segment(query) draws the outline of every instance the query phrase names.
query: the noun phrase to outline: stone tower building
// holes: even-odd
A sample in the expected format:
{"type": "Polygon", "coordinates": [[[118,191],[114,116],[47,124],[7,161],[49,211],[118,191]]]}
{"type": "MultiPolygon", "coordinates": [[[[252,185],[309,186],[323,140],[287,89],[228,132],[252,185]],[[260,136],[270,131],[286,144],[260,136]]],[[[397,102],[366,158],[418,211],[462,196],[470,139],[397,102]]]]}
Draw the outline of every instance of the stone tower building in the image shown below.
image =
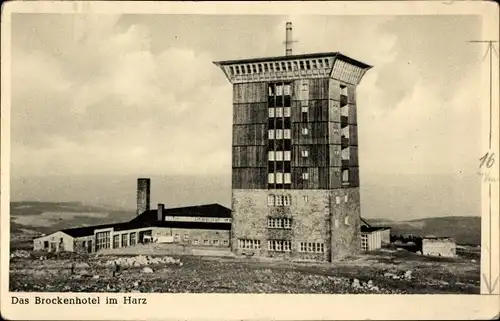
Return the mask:
{"type": "Polygon", "coordinates": [[[232,250],[237,253],[254,253],[251,255],[331,261],[356,253],[360,248],[360,208],[356,88],[370,66],[337,52],[330,52],[293,55],[291,47],[291,24],[287,24],[286,56],[214,62],[223,70],[233,87],[232,188],[232,250]]]}

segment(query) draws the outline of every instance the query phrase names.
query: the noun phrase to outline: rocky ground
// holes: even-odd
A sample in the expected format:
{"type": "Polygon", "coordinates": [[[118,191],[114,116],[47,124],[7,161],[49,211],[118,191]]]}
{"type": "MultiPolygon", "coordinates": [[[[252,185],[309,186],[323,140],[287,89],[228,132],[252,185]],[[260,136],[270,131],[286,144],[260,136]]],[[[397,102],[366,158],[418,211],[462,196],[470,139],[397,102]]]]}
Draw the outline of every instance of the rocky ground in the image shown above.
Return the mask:
{"type": "Polygon", "coordinates": [[[235,257],[164,256],[120,256],[114,255],[88,256],[69,253],[56,254],[46,253],[37,253],[19,250],[11,253],[10,274],[10,290],[32,292],[126,292],[197,293],[374,293],[378,294],[401,293],[479,293],[480,277],[479,258],[461,257],[454,259],[430,258],[404,251],[385,250],[352,258],[334,264],[286,262],[235,257]]]}

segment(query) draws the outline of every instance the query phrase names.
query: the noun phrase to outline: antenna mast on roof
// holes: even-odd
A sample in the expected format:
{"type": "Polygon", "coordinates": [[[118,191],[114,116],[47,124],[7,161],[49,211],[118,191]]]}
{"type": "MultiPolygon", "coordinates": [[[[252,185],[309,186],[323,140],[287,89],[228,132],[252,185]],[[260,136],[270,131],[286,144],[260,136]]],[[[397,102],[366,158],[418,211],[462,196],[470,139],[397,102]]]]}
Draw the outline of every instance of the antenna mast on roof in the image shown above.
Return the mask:
{"type": "Polygon", "coordinates": [[[285,55],[287,56],[292,55],[292,43],[297,41],[295,41],[293,40],[292,33],[292,22],[287,22],[286,25],[286,30],[285,47],[285,55]]]}

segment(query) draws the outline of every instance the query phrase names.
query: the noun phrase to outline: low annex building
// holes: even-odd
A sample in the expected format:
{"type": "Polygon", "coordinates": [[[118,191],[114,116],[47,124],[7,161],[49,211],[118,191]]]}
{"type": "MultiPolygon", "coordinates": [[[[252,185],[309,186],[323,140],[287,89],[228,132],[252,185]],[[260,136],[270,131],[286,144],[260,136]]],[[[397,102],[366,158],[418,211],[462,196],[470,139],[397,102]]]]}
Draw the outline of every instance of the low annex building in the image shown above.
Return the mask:
{"type": "Polygon", "coordinates": [[[372,226],[365,220],[361,218],[361,223],[362,223],[360,227],[361,231],[361,251],[371,251],[376,250],[381,248],[382,246],[390,243],[390,227],[382,226],[372,226]]]}
{"type": "Polygon", "coordinates": [[[451,257],[456,257],[456,243],[454,239],[449,237],[443,237],[427,236],[422,238],[422,254],[428,256],[451,257]]]}
{"type": "Polygon", "coordinates": [[[150,189],[150,180],[140,178],[138,182],[137,216],[128,222],[65,229],[34,239],[33,242],[34,250],[42,250],[54,252],[63,251],[92,253],[104,249],[125,247],[152,242],[163,243],[176,243],[189,246],[214,247],[223,247],[230,248],[231,210],[219,204],[213,204],[165,209],[164,204],[158,204],[158,208],[153,210],[149,209],[150,189]]]}

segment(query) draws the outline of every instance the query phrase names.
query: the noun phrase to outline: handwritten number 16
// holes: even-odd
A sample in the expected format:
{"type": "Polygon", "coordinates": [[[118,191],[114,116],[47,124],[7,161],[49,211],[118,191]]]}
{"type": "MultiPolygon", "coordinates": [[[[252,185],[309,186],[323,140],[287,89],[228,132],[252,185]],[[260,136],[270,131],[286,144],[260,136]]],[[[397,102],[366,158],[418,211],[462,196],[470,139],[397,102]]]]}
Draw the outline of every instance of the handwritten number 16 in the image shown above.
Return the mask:
{"type": "Polygon", "coordinates": [[[491,168],[494,164],[495,160],[494,157],[494,153],[489,154],[489,152],[487,152],[484,156],[479,159],[481,162],[479,167],[482,168],[485,164],[487,168],[491,168]]]}

